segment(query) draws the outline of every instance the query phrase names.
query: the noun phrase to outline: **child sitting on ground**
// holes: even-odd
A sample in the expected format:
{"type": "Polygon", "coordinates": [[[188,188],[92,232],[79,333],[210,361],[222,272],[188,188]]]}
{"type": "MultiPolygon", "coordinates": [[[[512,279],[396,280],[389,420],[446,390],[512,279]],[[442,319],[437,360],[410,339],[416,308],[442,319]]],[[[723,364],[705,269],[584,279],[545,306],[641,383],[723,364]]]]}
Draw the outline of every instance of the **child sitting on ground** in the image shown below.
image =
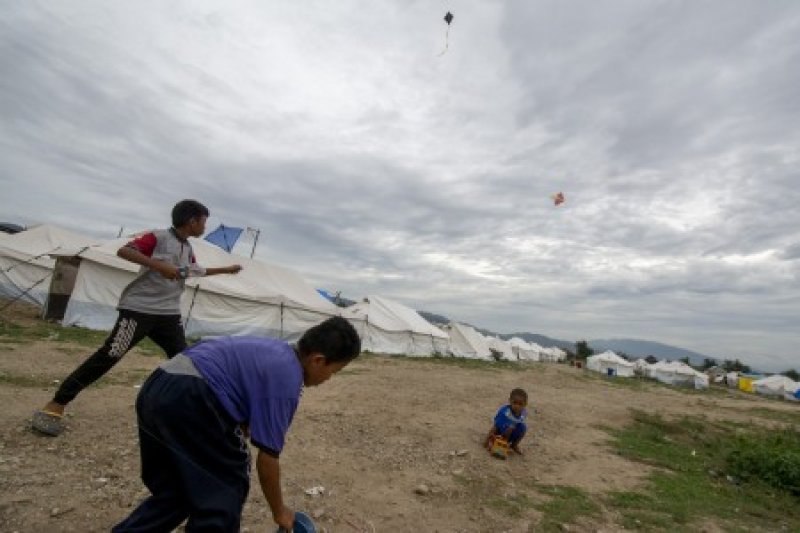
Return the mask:
{"type": "Polygon", "coordinates": [[[528,412],[527,408],[528,397],[526,391],[520,388],[516,388],[511,391],[508,404],[501,407],[495,416],[493,424],[485,440],[485,446],[490,452],[495,438],[500,437],[504,438],[509,444],[510,448],[522,456],[519,446],[520,441],[524,438],[527,428],[525,422],[528,412]]]}

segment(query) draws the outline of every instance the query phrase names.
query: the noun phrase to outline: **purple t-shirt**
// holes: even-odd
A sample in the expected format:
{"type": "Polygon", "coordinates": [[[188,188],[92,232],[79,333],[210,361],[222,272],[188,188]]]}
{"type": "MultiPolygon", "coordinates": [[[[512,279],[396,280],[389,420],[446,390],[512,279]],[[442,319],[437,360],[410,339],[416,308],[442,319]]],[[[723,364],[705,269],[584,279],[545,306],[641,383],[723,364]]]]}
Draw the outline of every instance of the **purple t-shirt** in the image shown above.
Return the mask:
{"type": "Polygon", "coordinates": [[[248,424],[252,443],[264,451],[277,456],[284,446],[285,437],[298,405],[303,386],[303,370],[293,347],[283,341],[264,337],[236,336],[211,339],[192,346],[182,353],[192,360],[198,371],[205,379],[225,409],[237,422],[248,424]]]}

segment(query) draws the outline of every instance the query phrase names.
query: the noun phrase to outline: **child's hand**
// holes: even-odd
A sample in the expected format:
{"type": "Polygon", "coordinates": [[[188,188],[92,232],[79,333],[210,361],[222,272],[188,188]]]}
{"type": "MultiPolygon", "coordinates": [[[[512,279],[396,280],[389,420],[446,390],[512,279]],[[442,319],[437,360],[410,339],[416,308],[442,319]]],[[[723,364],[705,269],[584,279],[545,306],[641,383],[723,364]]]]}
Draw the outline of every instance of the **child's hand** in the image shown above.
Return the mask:
{"type": "Polygon", "coordinates": [[[291,509],[284,505],[283,507],[273,514],[273,518],[276,523],[282,528],[288,532],[290,532],[293,530],[295,513],[291,509]]]}
{"type": "Polygon", "coordinates": [[[175,280],[181,278],[179,267],[163,262],[159,262],[155,270],[161,274],[165,278],[171,280],[175,280]]]}

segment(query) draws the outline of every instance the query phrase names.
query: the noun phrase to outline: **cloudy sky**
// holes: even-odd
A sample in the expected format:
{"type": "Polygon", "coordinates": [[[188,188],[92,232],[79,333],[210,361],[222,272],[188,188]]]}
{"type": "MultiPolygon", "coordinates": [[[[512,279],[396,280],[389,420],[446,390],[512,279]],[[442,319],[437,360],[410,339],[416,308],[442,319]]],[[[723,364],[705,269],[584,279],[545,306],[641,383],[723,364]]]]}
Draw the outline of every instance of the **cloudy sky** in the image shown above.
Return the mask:
{"type": "Polygon", "coordinates": [[[46,222],[99,236],[168,225],[168,212],[178,199],[194,197],[211,207],[209,229],[219,223],[261,229],[256,257],[299,270],[312,283],[355,300],[371,293],[499,332],[532,331],[567,340],[626,337],[664,342],[720,358],[739,358],[766,371],[800,367],[800,3],[793,0],[623,1],[442,0],[350,1],[24,1],[0,0],[0,220],[27,224],[46,222]],[[567,202],[556,209],[549,195],[563,190],[567,202]],[[456,16],[448,30],[442,16],[449,10],[456,16]]]}

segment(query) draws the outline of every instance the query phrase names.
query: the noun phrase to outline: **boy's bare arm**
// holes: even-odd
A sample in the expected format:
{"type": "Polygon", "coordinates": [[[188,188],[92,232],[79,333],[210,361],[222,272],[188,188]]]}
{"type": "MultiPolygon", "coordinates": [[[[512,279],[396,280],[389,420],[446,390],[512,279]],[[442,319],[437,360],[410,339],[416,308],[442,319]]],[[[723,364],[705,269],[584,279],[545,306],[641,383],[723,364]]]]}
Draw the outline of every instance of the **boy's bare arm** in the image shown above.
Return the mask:
{"type": "Polygon", "coordinates": [[[280,473],[279,460],[264,452],[259,450],[257,455],[256,466],[262,491],[271,509],[274,521],[280,526],[288,531],[292,531],[294,520],[294,512],[283,503],[280,481],[280,473]]]}
{"type": "Polygon", "coordinates": [[[117,255],[121,258],[131,262],[151,269],[158,272],[167,279],[177,279],[181,276],[177,267],[168,263],[155,259],[144,254],[135,249],[128,246],[123,246],[118,250],[117,255]]]}
{"type": "Polygon", "coordinates": [[[238,264],[235,264],[224,267],[211,267],[205,269],[205,276],[223,274],[235,274],[242,270],[242,266],[238,264]]]}

